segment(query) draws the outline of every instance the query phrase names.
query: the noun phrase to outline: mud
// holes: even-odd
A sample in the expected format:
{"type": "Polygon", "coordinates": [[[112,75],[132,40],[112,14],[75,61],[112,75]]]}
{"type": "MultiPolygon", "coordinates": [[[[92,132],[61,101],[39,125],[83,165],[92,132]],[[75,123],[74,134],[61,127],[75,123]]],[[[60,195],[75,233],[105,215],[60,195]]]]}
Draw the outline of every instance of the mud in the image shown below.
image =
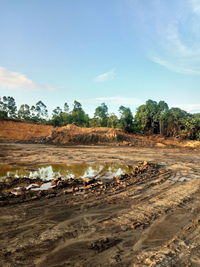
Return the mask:
{"type": "Polygon", "coordinates": [[[118,147],[95,146],[63,147],[42,145],[20,144],[0,144],[1,155],[0,160],[1,166],[6,168],[31,167],[42,164],[93,164],[110,163],[131,165],[133,169],[131,173],[121,175],[109,180],[89,179],[55,179],[50,182],[55,186],[46,190],[31,190],[28,186],[35,183],[37,187],[49,182],[24,178],[10,179],[1,184],[0,217],[0,266],[85,266],[200,266],[200,155],[198,151],[189,149],[160,147],[154,148],[118,147]],[[12,188],[27,188],[17,195],[11,193],[12,188]]]}

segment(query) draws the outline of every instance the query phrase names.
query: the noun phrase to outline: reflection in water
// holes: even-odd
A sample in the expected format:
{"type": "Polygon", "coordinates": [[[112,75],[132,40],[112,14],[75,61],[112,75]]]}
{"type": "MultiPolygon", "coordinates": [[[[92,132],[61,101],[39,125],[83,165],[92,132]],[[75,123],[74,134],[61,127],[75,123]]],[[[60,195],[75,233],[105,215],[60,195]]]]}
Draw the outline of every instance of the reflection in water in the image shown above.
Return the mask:
{"type": "Polygon", "coordinates": [[[16,178],[27,177],[35,179],[35,178],[39,178],[43,180],[49,180],[60,177],[64,179],[73,178],[85,178],[89,177],[104,178],[112,178],[119,175],[132,172],[133,167],[128,165],[106,164],[95,164],[91,165],[85,164],[80,164],[78,165],[57,165],[37,166],[30,168],[25,167],[17,168],[13,168],[4,166],[0,166],[0,179],[3,180],[7,177],[14,177],[16,178]]]}

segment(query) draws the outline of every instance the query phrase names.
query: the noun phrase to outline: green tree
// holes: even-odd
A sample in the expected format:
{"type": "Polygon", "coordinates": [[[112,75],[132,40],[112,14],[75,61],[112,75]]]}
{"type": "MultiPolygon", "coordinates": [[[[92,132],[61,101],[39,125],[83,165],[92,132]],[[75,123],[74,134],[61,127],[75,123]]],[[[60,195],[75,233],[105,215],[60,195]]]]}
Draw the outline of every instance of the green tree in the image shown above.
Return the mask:
{"type": "Polygon", "coordinates": [[[46,106],[42,101],[38,101],[36,104],[31,106],[30,111],[30,121],[38,123],[47,123],[48,111],[46,106]]]}
{"type": "Polygon", "coordinates": [[[120,114],[119,127],[120,128],[128,132],[132,132],[134,131],[133,116],[131,111],[130,108],[124,107],[125,106],[120,106],[119,111],[120,114]]]}
{"type": "Polygon", "coordinates": [[[199,136],[200,130],[200,115],[196,114],[191,115],[191,114],[185,118],[181,120],[181,121],[183,125],[181,130],[181,134],[182,138],[183,138],[191,139],[196,140],[194,139],[199,140],[200,134],[199,136]]]}
{"type": "Polygon", "coordinates": [[[115,128],[118,126],[119,122],[119,120],[117,116],[113,113],[111,113],[108,117],[108,124],[107,122],[108,127],[115,128]]]}
{"type": "Polygon", "coordinates": [[[103,103],[95,109],[94,118],[98,119],[100,124],[99,126],[106,127],[108,122],[108,108],[106,104],[104,103],[103,103]]]}
{"type": "Polygon", "coordinates": [[[16,118],[17,107],[15,101],[16,100],[12,97],[8,96],[9,97],[3,96],[2,101],[0,98],[0,110],[3,111],[7,112],[8,116],[11,118],[16,118]]]}
{"type": "Polygon", "coordinates": [[[3,99],[0,97],[0,111],[5,111],[3,99]]]}
{"type": "Polygon", "coordinates": [[[31,113],[29,105],[25,104],[22,104],[19,109],[18,112],[18,118],[25,121],[30,121],[31,119],[31,113]]]}
{"type": "Polygon", "coordinates": [[[37,118],[39,122],[45,122],[48,116],[48,111],[46,106],[42,101],[38,101],[35,106],[35,113],[37,118]]]}
{"type": "Polygon", "coordinates": [[[62,126],[63,123],[61,115],[62,111],[63,110],[59,107],[56,107],[52,112],[52,120],[51,118],[50,124],[54,125],[55,126],[62,126]]]}
{"type": "Polygon", "coordinates": [[[52,116],[53,118],[59,116],[60,116],[60,115],[62,111],[63,110],[59,107],[56,107],[52,112],[52,116]]]}
{"type": "Polygon", "coordinates": [[[65,113],[69,113],[69,106],[67,102],[65,102],[64,105],[64,111],[65,113]]]}
{"type": "Polygon", "coordinates": [[[137,130],[142,133],[148,133],[152,134],[155,133],[159,133],[163,134],[163,121],[168,110],[168,106],[166,102],[162,101],[161,100],[158,104],[157,102],[152,100],[147,100],[146,103],[138,107],[135,117],[135,121],[137,126],[137,130]]]}
{"type": "Polygon", "coordinates": [[[96,117],[92,118],[89,120],[89,127],[95,128],[96,127],[100,127],[101,125],[100,119],[98,118],[94,118],[96,117]]]}
{"type": "Polygon", "coordinates": [[[70,114],[70,122],[73,123],[74,123],[79,126],[83,126],[85,127],[89,125],[89,117],[84,111],[82,107],[81,103],[79,103],[79,102],[75,100],[74,103],[72,112],[70,114]]]}
{"type": "Polygon", "coordinates": [[[164,101],[159,101],[159,103],[157,105],[157,112],[154,116],[154,131],[156,133],[160,133],[162,136],[164,133],[164,124],[165,114],[167,113],[169,109],[168,104],[164,101]],[[156,126],[157,128],[156,130],[155,128],[156,126]]]}
{"type": "Polygon", "coordinates": [[[137,110],[137,112],[135,116],[135,121],[136,119],[137,124],[139,124],[140,128],[143,133],[148,132],[152,134],[154,130],[154,118],[156,115],[158,111],[158,109],[157,102],[150,99],[148,100],[147,100],[145,105],[141,105],[137,110]]]}
{"type": "Polygon", "coordinates": [[[5,111],[0,110],[0,120],[3,120],[8,118],[7,112],[5,111]]]}
{"type": "MultiPolygon", "coordinates": [[[[63,126],[73,122],[72,118],[72,114],[69,113],[69,105],[66,103],[64,103],[64,113],[63,110],[59,107],[57,107],[57,108],[53,110],[52,115],[52,119],[48,122],[51,124],[55,126],[63,126]]],[[[75,111],[78,111],[80,107],[79,105],[76,105],[75,109],[77,110],[75,111]]]]}
{"type": "Polygon", "coordinates": [[[186,111],[182,110],[179,108],[170,108],[163,116],[163,121],[164,135],[167,136],[180,136],[181,133],[184,129],[185,131],[185,121],[189,115],[186,111]]]}
{"type": "Polygon", "coordinates": [[[38,119],[36,113],[36,109],[34,105],[32,105],[30,109],[30,120],[33,122],[38,122],[38,119]]]}

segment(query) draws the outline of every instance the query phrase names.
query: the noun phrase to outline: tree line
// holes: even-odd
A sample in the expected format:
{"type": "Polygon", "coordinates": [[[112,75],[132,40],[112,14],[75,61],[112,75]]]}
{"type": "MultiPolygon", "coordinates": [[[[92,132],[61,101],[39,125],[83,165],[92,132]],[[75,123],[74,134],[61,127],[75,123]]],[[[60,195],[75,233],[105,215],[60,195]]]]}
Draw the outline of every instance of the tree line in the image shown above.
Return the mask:
{"type": "Polygon", "coordinates": [[[103,103],[96,108],[92,119],[83,109],[81,103],[75,100],[73,104],[73,108],[70,110],[69,106],[66,101],[61,109],[61,107],[56,107],[52,112],[51,116],[49,118],[47,106],[42,101],[38,101],[35,105],[30,106],[26,104],[21,105],[18,110],[14,97],[4,96],[0,98],[0,119],[13,119],[28,122],[47,124],[55,126],[62,126],[73,123],[79,126],[86,127],[109,127],[122,129],[130,133],[147,134],[149,135],[154,134],[159,134],[166,137],[178,137],[184,139],[200,140],[200,113],[191,114],[179,108],[169,108],[167,103],[164,101],[157,102],[152,100],[147,100],[145,104],[139,106],[136,110],[135,116],[134,117],[129,107],[119,106],[119,116],[113,113],[109,114],[107,105],[103,103]]]}

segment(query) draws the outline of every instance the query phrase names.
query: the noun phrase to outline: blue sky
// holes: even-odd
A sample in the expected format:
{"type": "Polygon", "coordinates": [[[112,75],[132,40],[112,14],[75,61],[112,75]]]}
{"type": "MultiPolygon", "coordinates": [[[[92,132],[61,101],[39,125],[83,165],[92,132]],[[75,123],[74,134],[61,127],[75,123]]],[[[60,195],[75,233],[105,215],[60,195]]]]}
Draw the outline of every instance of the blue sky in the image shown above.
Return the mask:
{"type": "Polygon", "coordinates": [[[81,102],[87,113],[92,114],[96,106],[103,102],[109,105],[109,112],[117,112],[119,105],[129,106],[134,113],[136,107],[143,103],[149,98],[157,101],[164,100],[171,106],[178,106],[190,112],[200,112],[200,0],[194,0],[99,0],[9,0],[1,1],[0,32],[0,96],[9,95],[14,96],[18,105],[25,103],[31,105],[41,100],[47,105],[50,111],[57,106],[63,106],[64,102],[72,103],[75,99],[81,102]]]}

